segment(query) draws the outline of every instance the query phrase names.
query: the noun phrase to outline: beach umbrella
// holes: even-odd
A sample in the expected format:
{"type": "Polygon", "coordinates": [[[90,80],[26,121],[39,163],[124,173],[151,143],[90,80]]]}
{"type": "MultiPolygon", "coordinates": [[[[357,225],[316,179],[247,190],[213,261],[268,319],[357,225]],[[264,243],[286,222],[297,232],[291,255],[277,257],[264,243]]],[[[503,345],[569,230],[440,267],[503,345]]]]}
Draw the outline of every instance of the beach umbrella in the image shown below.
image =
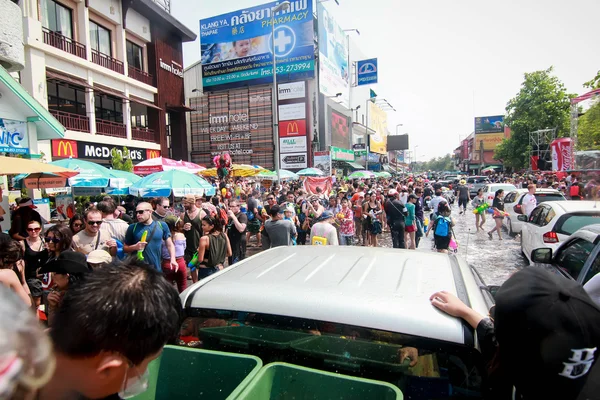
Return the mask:
{"type": "Polygon", "coordinates": [[[108,186],[111,178],[110,170],[107,168],[96,163],[74,158],[69,158],[51,162],[50,164],[61,167],[77,171],[79,172],[79,174],[68,179],[68,186],[75,187],[87,187],[104,188],[108,186]]]}
{"type": "Polygon", "coordinates": [[[376,177],[374,172],[365,170],[360,170],[354,172],[347,177],[350,179],[364,179],[376,177]]]}
{"type": "Polygon", "coordinates": [[[176,197],[182,197],[188,194],[199,195],[207,195],[211,196],[215,194],[216,190],[212,185],[202,178],[194,174],[177,170],[170,170],[151,174],[141,179],[129,188],[129,193],[136,196],[147,197],[167,197],[172,194],[176,197]]]}
{"type": "Polygon", "coordinates": [[[163,157],[155,157],[157,158],[148,159],[135,165],[133,172],[136,174],[145,175],[158,172],[173,170],[178,170],[191,173],[197,173],[205,169],[205,168],[197,164],[185,161],[179,161],[163,157]]]}
{"type": "Polygon", "coordinates": [[[6,157],[2,156],[0,159],[0,174],[7,175],[19,174],[14,180],[16,187],[39,188],[60,187],[66,185],[66,179],[77,175],[81,172],[75,170],[55,165],[27,159],[11,157],[6,157]]]}
{"type": "MultiPolygon", "coordinates": [[[[233,164],[230,169],[231,176],[236,177],[253,177],[268,170],[258,165],[240,164],[233,164]]],[[[217,177],[217,168],[210,168],[199,172],[199,175],[206,177],[217,177]]]]}
{"type": "Polygon", "coordinates": [[[380,178],[385,178],[383,179],[391,178],[392,175],[389,172],[385,171],[380,171],[382,172],[377,172],[375,173],[375,177],[380,178]]]}
{"type": "Polygon", "coordinates": [[[309,176],[313,177],[320,176],[325,176],[324,172],[317,168],[306,168],[301,170],[296,173],[299,176],[309,176]]]}
{"type": "MultiPolygon", "coordinates": [[[[266,170],[256,175],[256,178],[270,180],[276,180],[278,179],[277,172],[273,171],[266,170]]],[[[290,179],[291,180],[295,180],[299,179],[299,176],[291,171],[282,169],[283,170],[279,170],[279,174],[281,179],[284,180],[290,179]]]]}

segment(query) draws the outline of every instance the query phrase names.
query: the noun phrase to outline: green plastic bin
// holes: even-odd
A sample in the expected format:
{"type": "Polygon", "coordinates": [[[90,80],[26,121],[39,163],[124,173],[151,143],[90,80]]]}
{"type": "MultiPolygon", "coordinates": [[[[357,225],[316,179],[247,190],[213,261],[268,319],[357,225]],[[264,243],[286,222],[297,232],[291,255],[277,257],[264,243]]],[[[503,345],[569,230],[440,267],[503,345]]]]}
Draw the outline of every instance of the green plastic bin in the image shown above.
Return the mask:
{"type": "Polygon", "coordinates": [[[262,366],[262,361],[257,357],[247,355],[228,353],[175,346],[165,346],[163,354],[149,365],[150,380],[148,390],[138,396],[133,397],[137,400],[159,400],[176,399],[181,400],[204,399],[211,400],[234,399],[257,374],[262,366]]]}
{"type": "Polygon", "coordinates": [[[402,347],[394,345],[357,340],[353,340],[332,336],[316,336],[312,338],[292,344],[292,348],[296,351],[306,356],[324,360],[326,364],[331,364],[344,369],[355,370],[359,370],[361,366],[377,368],[396,373],[399,372],[406,372],[411,360],[406,360],[401,364],[399,352],[402,347]]]}
{"type": "Polygon", "coordinates": [[[236,400],[310,400],[402,400],[403,396],[401,391],[395,386],[389,383],[327,372],[284,363],[270,363],[260,370],[258,374],[246,387],[236,400]]]}
{"type": "Polygon", "coordinates": [[[254,326],[229,326],[227,327],[204,328],[199,331],[199,335],[202,340],[210,342],[212,340],[218,341],[219,345],[230,346],[245,349],[249,348],[251,345],[268,347],[272,349],[283,350],[290,348],[291,344],[299,340],[312,337],[312,335],[306,333],[291,331],[266,328],[254,326]]]}

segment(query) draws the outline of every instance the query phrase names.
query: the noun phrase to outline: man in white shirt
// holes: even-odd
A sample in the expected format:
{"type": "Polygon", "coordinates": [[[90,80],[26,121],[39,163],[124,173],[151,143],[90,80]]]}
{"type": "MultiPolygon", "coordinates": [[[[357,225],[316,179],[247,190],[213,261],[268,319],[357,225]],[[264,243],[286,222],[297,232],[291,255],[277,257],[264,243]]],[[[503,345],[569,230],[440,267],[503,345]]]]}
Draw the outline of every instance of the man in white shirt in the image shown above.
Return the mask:
{"type": "Polygon", "coordinates": [[[527,188],[528,188],[528,193],[523,197],[522,204],[522,209],[523,215],[529,216],[533,210],[537,205],[537,200],[534,195],[536,190],[536,185],[530,183],[527,188]]]}
{"type": "Polygon", "coordinates": [[[430,202],[430,207],[433,212],[433,213],[437,215],[438,209],[439,204],[442,202],[447,202],[447,201],[442,195],[442,190],[440,189],[436,189],[435,193],[435,197],[432,198],[430,202]]]}

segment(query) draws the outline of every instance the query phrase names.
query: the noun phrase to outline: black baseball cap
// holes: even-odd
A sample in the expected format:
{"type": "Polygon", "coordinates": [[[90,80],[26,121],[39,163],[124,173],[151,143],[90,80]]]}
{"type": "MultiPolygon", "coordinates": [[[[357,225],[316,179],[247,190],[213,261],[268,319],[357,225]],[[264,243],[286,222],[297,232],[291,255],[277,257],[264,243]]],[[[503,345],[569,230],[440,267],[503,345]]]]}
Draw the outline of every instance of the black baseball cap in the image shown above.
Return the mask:
{"type": "Polygon", "coordinates": [[[44,273],[53,272],[61,274],[73,274],[89,272],[90,270],[87,264],[85,255],[81,253],[73,251],[63,251],[56,259],[49,262],[42,267],[39,272],[44,273]]]}
{"type": "Polygon", "coordinates": [[[499,347],[500,364],[517,390],[524,398],[557,399],[576,399],[582,389],[589,390],[585,383],[600,380],[600,365],[597,361],[600,344],[600,310],[579,283],[563,277],[540,267],[527,267],[510,277],[497,292],[495,312],[495,332],[499,347]]]}

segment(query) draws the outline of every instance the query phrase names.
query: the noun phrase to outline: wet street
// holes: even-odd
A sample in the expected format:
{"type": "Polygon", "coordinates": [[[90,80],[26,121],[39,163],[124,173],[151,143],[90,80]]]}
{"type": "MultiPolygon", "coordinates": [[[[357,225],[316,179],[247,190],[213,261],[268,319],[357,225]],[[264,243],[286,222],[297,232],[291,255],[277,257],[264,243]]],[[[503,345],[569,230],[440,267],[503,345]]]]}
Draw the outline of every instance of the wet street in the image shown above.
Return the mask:
{"type": "MultiPolygon", "coordinates": [[[[502,232],[503,241],[499,241],[496,233],[491,241],[486,232],[492,229],[494,222],[490,217],[486,218],[485,231],[476,232],[475,223],[475,216],[470,208],[464,215],[459,215],[458,208],[453,204],[452,209],[452,216],[456,223],[454,230],[459,245],[458,254],[478,271],[487,285],[501,285],[512,274],[526,265],[525,259],[521,254],[519,237],[510,237],[506,231],[502,232]]],[[[433,235],[428,238],[422,238],[418,251],[433,251],[433,235]]],[[[392,248],[390,232],[383,232],[379,238],[379,246],[392,248]]],[[[254,246],[256,238],[252,236],[247,251],[247,257],[256,253],[260,250],[254,246]]]]}

